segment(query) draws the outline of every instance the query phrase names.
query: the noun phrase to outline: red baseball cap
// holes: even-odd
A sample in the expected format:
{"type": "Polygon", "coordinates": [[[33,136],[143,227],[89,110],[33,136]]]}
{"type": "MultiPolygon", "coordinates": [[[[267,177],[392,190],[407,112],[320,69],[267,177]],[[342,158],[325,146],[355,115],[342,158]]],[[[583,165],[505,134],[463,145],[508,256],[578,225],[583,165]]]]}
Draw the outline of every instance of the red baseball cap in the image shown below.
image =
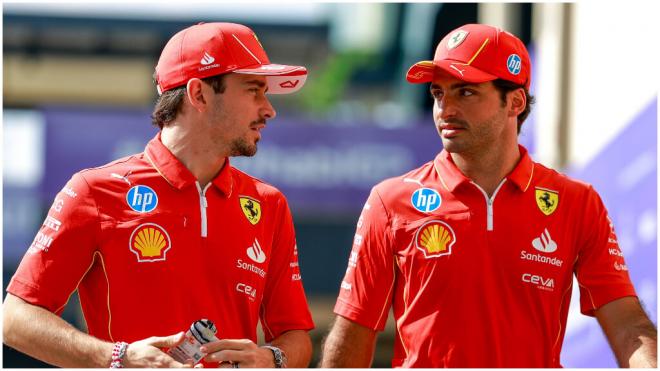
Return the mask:
{"type": "Polygon", "coordinates": [[[192,78],[204,78],[231,72],[236,73],[260,75],[267,76],[268,88],[268,93],[277,94],[287,94],[297,91],[304,85],[307,75],[307,69],[302,66],[294,66],[275,64],[271,64],[267,55],[254,32],[249,28],[240,24],[226,23],[199,23],[183,30],[174,35],[165,46],[156,67],[156,81],[159,94],[179,86],[185,85],[192,78]]]}
{"type": "Polygon", "coordinates": [[[425,83],[432,82],[435,68],[439,68],[457,78],[470,83],[480,83],[494,80],[499,78],[523,85],[529,90],[531,79],[531,64],[527,50],[522,41],[512,34],[499,28],[481,24],[467,24],[456,29],[443,38],[437,47],[433,61],[421,61],[415,64],[408,70],[406,78],[411,83],[425,83]]]}

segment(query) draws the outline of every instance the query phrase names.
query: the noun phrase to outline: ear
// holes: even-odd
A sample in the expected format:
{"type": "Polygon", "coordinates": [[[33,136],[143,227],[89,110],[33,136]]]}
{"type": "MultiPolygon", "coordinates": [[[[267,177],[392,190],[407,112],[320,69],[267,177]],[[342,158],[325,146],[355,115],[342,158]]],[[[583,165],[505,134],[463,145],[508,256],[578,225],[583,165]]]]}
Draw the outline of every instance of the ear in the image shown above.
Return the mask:
{"type": "Polygon", "coordinates": [[[200,79],[196,78],[191,78],[188,82],[186,86],[186,98],[192,107],[199,112],[201,112],[205,110],[207,103],[203,93],[203,83],[200,79]]]}
{"type": "Polygon", "coordinates": [[[509,111],[510,115],[516,117],[523,112],[526,106],[526,96],[525,92],[523,88],[519,88],[509,93],[509,111]]]}

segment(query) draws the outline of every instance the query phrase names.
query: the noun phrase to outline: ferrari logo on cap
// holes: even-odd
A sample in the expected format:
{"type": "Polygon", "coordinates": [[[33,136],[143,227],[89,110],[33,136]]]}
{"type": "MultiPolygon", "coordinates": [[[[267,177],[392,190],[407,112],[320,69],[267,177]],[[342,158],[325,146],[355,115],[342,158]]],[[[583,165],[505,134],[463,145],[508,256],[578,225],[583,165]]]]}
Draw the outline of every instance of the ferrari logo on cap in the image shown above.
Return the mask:
{"type": "Polygon", "coordinates": [[[154,223],[145,223],[138,226],[131,235],[129,242],[129,249],[137,256],[138,262],[149,262],[164,261],[166,258],[166,252],[172,247],[170,238],[166,230],[162,227],[154,223]]]}
{"type": "Polygon", "coordinates": [[[252,225],[256,225],[260,221],[261,213],[260,202],[255,199],[245,196],[240,196],[239,200],[241,207],[241,209],[248,220],[252,225]]]}
{"type": "Polygon", "coordinates": [[[455,48],[461,44],[466,38],[469,32],[467,31],[462,30],[458,30],[451,35],[447,43],[447,49],[450,50],[455,48]]]}
{"type": "Polygon", "coordinates": [[[425,258],[433,258],[451,254],[451,249],[456,241],[455,233],[447,223],[438,220],[434,220],[426,223],[421,227],[418,230],[415,237],[416,248],[424,253],[425,258]]]}
{"type": "Polygon", "coordinates": [[[547,216],[553,213],[556,209],[558,205],[559,200],[559,196],[557,191],[537,187],[535,192],[535,196],[537,205],[542,212],[547,216]]]}

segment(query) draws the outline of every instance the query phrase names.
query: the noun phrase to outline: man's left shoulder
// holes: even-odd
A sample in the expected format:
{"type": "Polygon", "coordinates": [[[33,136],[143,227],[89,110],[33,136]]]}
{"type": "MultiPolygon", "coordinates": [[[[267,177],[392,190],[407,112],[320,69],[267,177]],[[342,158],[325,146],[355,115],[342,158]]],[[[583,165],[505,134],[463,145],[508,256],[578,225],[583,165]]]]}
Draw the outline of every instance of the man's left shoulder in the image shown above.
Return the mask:
{"type": "Polygon", "coordinates": [[[266,201],[276,201],[282,199],[286,199],[282,192],[274,186],[258,178],[244,172],[232,166],[232,175],[239,195],[242,195],[250,197],[258,197],[266,201]]]}
{"type": "Polygon", "coordinates": [[[536,188],[547,188],[553,190],[574,193],[581,193],[594,191],[592,185],[584,181],[571,177],[566,174],[545,166],[540,163],[534,162],[534,170],[533,183],[536,188]]]}

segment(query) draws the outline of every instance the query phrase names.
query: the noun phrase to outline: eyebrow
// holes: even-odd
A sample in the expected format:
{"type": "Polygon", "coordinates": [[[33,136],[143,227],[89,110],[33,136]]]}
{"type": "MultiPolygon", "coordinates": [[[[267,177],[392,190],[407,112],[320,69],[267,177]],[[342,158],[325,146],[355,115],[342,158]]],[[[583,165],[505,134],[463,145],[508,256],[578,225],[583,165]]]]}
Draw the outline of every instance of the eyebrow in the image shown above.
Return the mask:
{"type": "Polygon", "coordinates": [[[266,85],[267,84],[263,81],[259,80],[249,80],[244,82],[244,85],[256,85],[260,88],[264,88],[266,85]]]}
{"type": "MultiPolygon", "coordinates": [[[[478,87],[479,84],[462,82],[461,83],[457,83],[453,84],[450,86],[450,90],[461,89],[459,88],[470,87],[478,87]]],[[[431,84],[430,89],[430,90],[437,89],[442,89],[442,87],[436,84],[431,84]]]]}

